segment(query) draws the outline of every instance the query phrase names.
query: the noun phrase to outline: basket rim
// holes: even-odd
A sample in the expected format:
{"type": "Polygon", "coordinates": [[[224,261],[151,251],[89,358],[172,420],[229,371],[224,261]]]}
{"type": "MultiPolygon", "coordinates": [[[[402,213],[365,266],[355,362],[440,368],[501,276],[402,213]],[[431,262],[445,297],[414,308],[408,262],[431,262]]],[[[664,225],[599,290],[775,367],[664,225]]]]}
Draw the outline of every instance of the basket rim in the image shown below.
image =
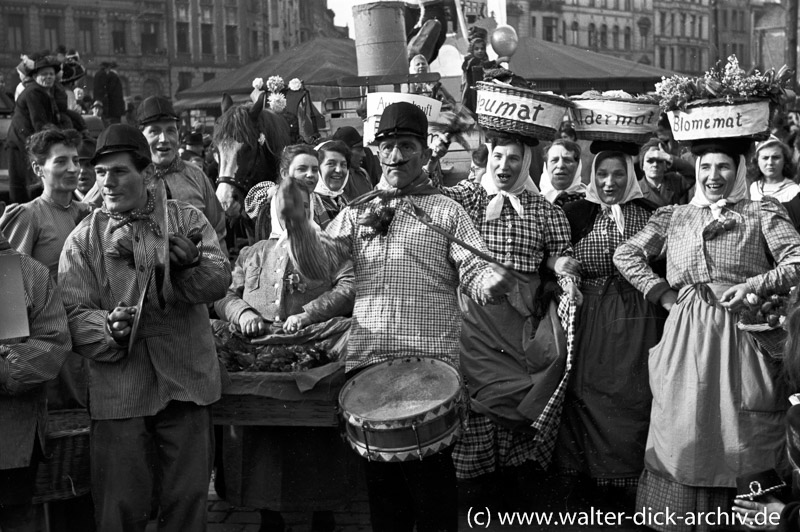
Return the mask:
{"type": "Polygon", "coordinates": [[[732,106],[753,103],[763,103],[770,104],[770,98],[740,97],[736,97],[729,100],[725,98],[704,99],[694,100],[686,103],[683,108],[677,108],[668,109],[667,112],[684,112],[688,109],[707,107],[732,106]]]}
{"type": "Polygon", "coordinates": [[[477,81],[474,87],[477,90],[487,90],[491,92],[504,92],[511,93],[516,92],[520,93],[524,96],[534,97],[562,107],[572,107],[573,105],[570,99],[559,95],[537,91],[535,90],[512,86],[500,85],[483,81],[477,81]]]}
{"type": "Polygon", "coordinates": [[[82,409],[66,409],[64,410],[56,410],[48,412],[46,439],[50,439],[66,437],[88,433],[90,429],[91,418],[88,410],[82,409]],[[64,429],[50,430],[52,420],[57,418],[70,419],[76,419],[82,422],[81,426],[72,428],[64,429]]]}
{"type": "Polygon", "coordinates": [[[579,96],[570,96],[569,99],[576,102],[583,101],[604,101],[626,103],[630,103],[659,106],[659,99],[622,98],[613,98],[599,97],[583,96],[577,95],[579,96]]]}

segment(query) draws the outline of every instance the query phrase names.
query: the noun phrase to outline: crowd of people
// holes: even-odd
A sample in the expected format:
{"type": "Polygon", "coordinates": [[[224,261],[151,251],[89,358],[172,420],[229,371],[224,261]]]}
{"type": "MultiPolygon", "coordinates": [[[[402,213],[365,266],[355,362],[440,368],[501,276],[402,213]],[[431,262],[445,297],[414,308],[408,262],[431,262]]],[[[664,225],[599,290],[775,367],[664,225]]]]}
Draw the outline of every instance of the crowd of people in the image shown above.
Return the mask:
{"type": "MultiPolygon", "coordinates": [[[[784,365],[766,355],[736,320],[750,293],[766,298],[800,284],[800,191],[792,148],[777,136],[755,143],[749,139],[701,139],[682,147],[673,142],[666,118],[646,143],[594,142],[586,154],[567,123],[551,143],[502,131],[483,131],[486,142],[474,151],[468,177],[445,187],[440,165],[447,143],[428,146],[428,118],[417,106],[403,102],[386,106],[369,150],[355,128],[342,128],[314,145],[267,138],[269,172],[245,188],[241,168],[254,168],[257,147],[226,139],[221,120],[217,125],[218,175],[209,175],[209,154],[202,135],[186,131],[168,99],[152,95],[138,105],[134,125],[121,122],[110,100],[102,103],[108,123],[96,142],[82,133],[80,115],[58,104],[56,74],[70,62],[45,55],[24,62],[29,81],[18,96],[11,134],[12,203],[0,210],[0,257],[14,256],[24,284],[17,304],[27,309],[29,336],[0,342],[0,505],[0,530],[31,530],[36,469],[44,459],[47,410],[84,408],[91,414],[91,519],[98,530],[143,530],[154,515],[160,530],[205,530],[208,482],[215,469],[218,491],[261,511],[263,531],[284,531],[283,512],[301,509],[312,514],[312,530],[335,530],[333,510],[349,499],[361,474],[368,494],[372,529],[379,531],[437,531],[458,529],[459,485],[474,488],[484,506],[525,509],[526,482],[558,509],[580,498],[598,509],[738,513],[750,528],[764,508],[781,515],[779,529],[792,530],[798,505],[776,499],[737,499],[737,479],[772,469],[789,479],[785,432],[788,395],[799,391],[798,314],[787,319],[789,337],[784,365]],[[347,337],[343,365],[347,381],[394,360],[432,357],[457,369],[469,395],[462,437],[420,460],[361,460],[333,427],[233,427],[215,435],[211,407],[223,394],[224,371],[218,363],[214,336],[221,321],[250,339],[278,332],[310,339],[347,337]],[[231,231],[249,240],[246,247],[231,245],[231,231]],[[231,222],[241,217],[249,229],[243,233],[231,222]]],[[[255,128],[278,119],[261,98],[251,107],[227,109],[224,115],[255,128]]],[[[477,35],[464,66],[465,79],[493,66],[485,61],[485,36],[477,35]]],[[[114,100],[113,64],[94,78],[114,100]]],[[[436,84],[411,85],[411,92],[453,99],[436,84]]],[[[414,72],[426,72],[428,59],[417,53],[409,59],[414,72]]],[[[656,530],[706,530],[702,527],[650,524],[656,530]]]]}

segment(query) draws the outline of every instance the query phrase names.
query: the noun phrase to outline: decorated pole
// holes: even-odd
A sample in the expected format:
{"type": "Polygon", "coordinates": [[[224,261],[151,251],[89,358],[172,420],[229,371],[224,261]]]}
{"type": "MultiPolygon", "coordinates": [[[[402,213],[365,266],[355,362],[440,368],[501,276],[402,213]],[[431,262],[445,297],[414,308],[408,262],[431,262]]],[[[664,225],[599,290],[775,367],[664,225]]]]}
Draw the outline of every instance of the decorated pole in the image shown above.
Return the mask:
{"type": "Polygon", "coordinates": [[[408,74],[408,64],[406,44],[404,8],[403,2],[392,0],[355,0],[353,8],[357,63],[359,76],[377,76],[389,74],[408,74]]]}

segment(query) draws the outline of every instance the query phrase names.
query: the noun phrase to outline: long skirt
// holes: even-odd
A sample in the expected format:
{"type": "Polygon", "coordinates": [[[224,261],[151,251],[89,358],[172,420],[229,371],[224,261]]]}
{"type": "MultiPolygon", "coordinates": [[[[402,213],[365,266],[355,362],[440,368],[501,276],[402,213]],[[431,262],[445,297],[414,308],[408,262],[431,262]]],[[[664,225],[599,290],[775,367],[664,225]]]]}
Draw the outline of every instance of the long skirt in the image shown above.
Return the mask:
{"type": "Polygon", "coordinates": [[[558,459],[560,468],[586,474],[600,483],[634,485],[643,468],[645,445],[650,416],[651,397],[647,364],[648,350],[660,339],[666,312],[643,299],[641,294],[627,282],[618,278],[609,278],[603,286],[583,288],[584,302],[579,308],[573,378],[568,388],[559,436],[558,459]]]}
{"type": "MultiPolygon", "coordinates": [[[[781,470],[785,467],[785,443],[783,422],[787,404],[787,393],[777,377],[777,368],[759,352],[749,334],[736,328],[737,317],[720,306],[706,303],[692,285],[681,289],[677,303],[669,314],[662,339],[650,352],[649,365],[653,403],[645,456],[645,472],[637,496],[637,506],[651,507],[657,512],[669,503],[686,511],[712,510],[729,511],[728,500],[737,477],[774,468],[781,470]]],[[[688,527],[684,526],[653,527],[661,531],[705,530],[702,526],[688,527]]],[[[727,289],[728,285],[708,285],[718,297],[727,289]]]]}

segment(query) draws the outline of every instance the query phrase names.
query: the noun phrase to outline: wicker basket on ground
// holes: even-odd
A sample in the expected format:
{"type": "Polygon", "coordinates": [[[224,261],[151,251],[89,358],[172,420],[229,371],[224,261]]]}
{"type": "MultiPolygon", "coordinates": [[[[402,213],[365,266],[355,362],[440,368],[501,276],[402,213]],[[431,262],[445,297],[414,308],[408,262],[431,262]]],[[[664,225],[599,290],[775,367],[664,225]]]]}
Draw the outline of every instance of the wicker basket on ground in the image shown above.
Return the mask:
{"type": "Polygon", "coordinates": [[[59,500],[69,499],[89,493],[91,488],[90,479],[90,460],[89,437],[90,417],[86,410],[77,409],[75,410],[61,410],[49,412],[46,440],[46,457],[39,465],[33,502],[36,504],[59,500]]]}

